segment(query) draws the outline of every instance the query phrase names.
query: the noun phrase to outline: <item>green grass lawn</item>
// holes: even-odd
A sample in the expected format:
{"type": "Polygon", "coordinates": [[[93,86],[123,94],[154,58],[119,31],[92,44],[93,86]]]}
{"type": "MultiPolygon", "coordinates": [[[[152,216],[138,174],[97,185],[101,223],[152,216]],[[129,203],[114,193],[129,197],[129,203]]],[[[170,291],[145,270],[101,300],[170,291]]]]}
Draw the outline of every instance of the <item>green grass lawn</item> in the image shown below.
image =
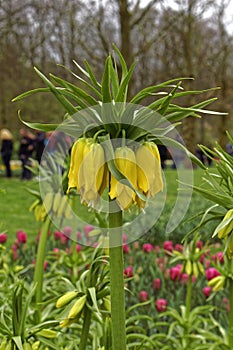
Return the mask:
{"type": "MultiPolygon", "coordinates": [[[[29,241],[33,241],[39,230],[41,223],[38,223],[35,219],[33,213],[29,212],[29,207],[33,202],[35,197],[30,194],[26,189],[38,189],[39,185],[37,180],[25,181],[21,181],[18,173],[14,173],[13,178],[9,179],[5,178],[1,173],[0,178],[0,232],[6,231],[9,237],[8,244],[14,241],[17,230],[24,230],[28,235],[29,241]]],[[[167,202],[175,204],[177,192],[177,172],[171,169],[167,169],[165,172],[167,187],[167,202]]],[[[193,171],[195,183],[200,183],[203,171],[198,169],[193,171]]],[[[184,176],[183,179],[190,174],[190,170],[182,170],[184,176]]]]}

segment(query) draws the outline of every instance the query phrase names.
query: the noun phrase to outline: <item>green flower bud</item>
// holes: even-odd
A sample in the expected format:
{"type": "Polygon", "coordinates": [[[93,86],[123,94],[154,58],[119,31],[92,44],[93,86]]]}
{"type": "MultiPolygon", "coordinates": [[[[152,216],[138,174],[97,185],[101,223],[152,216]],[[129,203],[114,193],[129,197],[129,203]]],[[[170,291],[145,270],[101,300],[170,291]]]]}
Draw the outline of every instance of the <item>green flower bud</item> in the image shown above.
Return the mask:
{"type": "Polygon", "coordinates": [[[71,301],[77,296],[78,292],[74,291],[69,291],[71,292],[68,292],[64,295],[60,297],[57,301],[56,306],[58,308],[62,307],[66,305],[71,301]]]}

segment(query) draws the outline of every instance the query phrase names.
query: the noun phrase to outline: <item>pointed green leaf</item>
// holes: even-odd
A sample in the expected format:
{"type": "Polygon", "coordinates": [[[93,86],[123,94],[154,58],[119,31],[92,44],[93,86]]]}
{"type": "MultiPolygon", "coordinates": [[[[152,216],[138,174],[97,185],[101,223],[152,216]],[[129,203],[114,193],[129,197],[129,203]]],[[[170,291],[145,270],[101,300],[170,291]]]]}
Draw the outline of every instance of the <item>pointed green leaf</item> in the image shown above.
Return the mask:
{"type": "Polygon", "coordinates": [[[102,89],[103,103],[107,103],[112,101],[112,98],[110,88],[110,62],[111,58],[109,55],[105,63],[103,76],[102,79],[102,89]]]}
{"type": "Polygon", "coordinates": [[[174,98],[176,94],[177,89],[180,87],[182,82],[180,81],[173,89],[164,100],[163,102],[156,111],[161,114],[164,115],[168,108],[170,104],[172,99],[174,99],[174,98]]]}
{"type": "Polygon", "coordinates": [[[88,60],[84,60],[84,63],[89,75],[89,77],[91,81],[96,87],[101,88],[101,86],[98,82],[88,62],[86,61],[88,60]]]}
{"type": "Polygon", "coordinates": [[[176,86],[172,86],[173,83],[185,80],[192,80],[192,78],[175,78],[159,84],[158,85],[150,86],[141,90],[141,91],[134,96],[130,102],[133,103],[138,104],[145,98],[149,96],[150,96],[150,94],[155,92],[165,87],[174,87],[176,86]]]}
{"type": "Polygon", "coordinates": [[[123,80],[122,80],[120,84],[118,93],[116,97],[116,102],[124,102],[126,101],[127,93],[128,84],[132,76],[136,63],[136,61],[130,68],[127,74],[123,80]]]}
{"type": "Polygon", "coordinates": [[[119,79],[117,71],[113,66],[112,60],[110,60],[109,63],[109,71],[111,83],[113,99],[116,101],[116,97],[119,91],[119,79]]]}
{"type": "Polygon", "coordinates": [[[84,100],[90,105],[97,105],[98,103],[98,101],[88,94],[83,90],[72,84],[52,74],[50,74],[51,78],[56,82],[62,86],[66,88],[72,92],[78,96],[76,97],[80,97],[84,100]]]}
{"type": "Polygon", "coordinates": [[[30,128],[35,129],[33,130],[38,130],[47,132],[48,131],[52,131],[56,130],[59,125],[60,124],[44,124],[40,123],[30,122],[23,121],[20,115],[20,111],[18,111],[19,118],[22,123],[30,128]]]}
{"type": "Polygon", "coordinates": [[[113,47],[117,54],[120,61],[121,66],[122,70],[122,80],[124,79],[128,72],[127,64],[126,63],[120,51],[116,45],[114,44],[113,43],[113,47]]]}
{"type": "Polygon", "coordinates": [[[12,99],[12,102],[14,102],[24,98],[32,95],[39,92],[39,93],[42,92],[50,92],[50,89],[48,88],[36,88],[38,89],[34,89],[23,93],[12,99]]]}
{"type": "Polygon", "coordinates": [[[56,88],[48,78],[35,67],[34,66],[35,71],[49,88],[50,90],[61,104],[67,112],[71,115],[75,113],[77,111],[73,105],[63,96],[62,96],[56,88]]]}
{"type": "Polygon", "coordinates": [[[20,350],[24,350],[21,337],[19,336],[15,336],[13,337],[12,338],[12,339],[17,346],[17,349],[20,350]]]}

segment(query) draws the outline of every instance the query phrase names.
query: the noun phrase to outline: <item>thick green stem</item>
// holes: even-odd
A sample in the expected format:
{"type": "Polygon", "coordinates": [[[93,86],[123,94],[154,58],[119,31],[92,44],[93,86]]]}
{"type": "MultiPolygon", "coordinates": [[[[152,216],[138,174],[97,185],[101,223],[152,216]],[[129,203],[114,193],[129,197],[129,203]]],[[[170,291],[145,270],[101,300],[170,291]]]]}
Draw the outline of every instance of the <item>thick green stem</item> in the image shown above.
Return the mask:
{"type": "MultiPolygon", "coordinates": [[[[233,348],[233,279],[230,278],[229,281],[229,301],[230,305],[229,318],[228,332],[229,342],[229,346],[232,350],[233,348]]],[[[231,266],[231,271],[233,271],[233,260],[230,262],[231,266]]]]}
{"type": "Polygon", "coordinates": [[[188,321],[191,309],[191,305],[192,289],[192,275],[190,274],[188,278],[187,288],[186,297],[186,320],[188,321]]]}
{"type": "Polygon", "coordinates": [[[37,253],[34,276],[34,282],[36,285],[35,301],[37,306],[36,321],[39,323],[41,320],[41,309],[43,282],[44,267],[45,255],[46,246],[48,234],[51,222],[49,217],[48,216],[44,222],[43,221],[37,252],[37,253]]]}
{"type": "Polygon", "coordinates": [[[110,260],[110,280],[111,302],[112,333],[112,346],[113,350],[126,350],[126,341],[125,318],[125,307],[124,284],[124,273],[123,275],[124,267],[123,259],[122,238],[122,213],[120,209],[111,213],[110,209],[109,220],[109,228],[110,226],[109,238],[110,250],[109,248],[110,260]]]}
{"type": "Polygon", "coordinates": [[[84,312],[84,320],[83,324],[81,337],[80,341],[79,350],[85,350],[87,346],[87,341],[89,334],[90,325],[91,321],[91,317],[92,313],[90,309],[87,307],[85,307],[84,312]]]}

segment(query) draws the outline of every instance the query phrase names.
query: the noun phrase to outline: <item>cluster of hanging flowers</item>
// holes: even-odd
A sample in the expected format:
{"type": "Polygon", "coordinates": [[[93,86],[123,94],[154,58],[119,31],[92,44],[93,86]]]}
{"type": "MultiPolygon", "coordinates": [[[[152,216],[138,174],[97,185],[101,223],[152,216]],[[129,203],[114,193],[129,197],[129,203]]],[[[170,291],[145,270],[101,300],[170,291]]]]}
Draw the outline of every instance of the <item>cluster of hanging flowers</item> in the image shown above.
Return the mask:
{"type": "Polygon", "coordinates": [[[123,181],[118,180],[109,170],[108,163],[106,159],[104,147],[93,138],[82,137],[75,141],[72,148],[70,166],[68,177],[68,191],[74,187],[80,195],[82,203],[93,208],[99,201],[99,199],[105,189],[108,188],[108,193],[111,200],[116,200],[121,210],[125,210],[129,209],[131,205],[135,204],[139,207],[144,207],[147,199],[155,196],[159,191],[163,190],[163,184],[159,151],[155,143],[150,141],[146,141],[132,148],[125,145],[118,147],[114,150],[114,162],[117,169],[127,180],[127,184],[123,181]]]}

